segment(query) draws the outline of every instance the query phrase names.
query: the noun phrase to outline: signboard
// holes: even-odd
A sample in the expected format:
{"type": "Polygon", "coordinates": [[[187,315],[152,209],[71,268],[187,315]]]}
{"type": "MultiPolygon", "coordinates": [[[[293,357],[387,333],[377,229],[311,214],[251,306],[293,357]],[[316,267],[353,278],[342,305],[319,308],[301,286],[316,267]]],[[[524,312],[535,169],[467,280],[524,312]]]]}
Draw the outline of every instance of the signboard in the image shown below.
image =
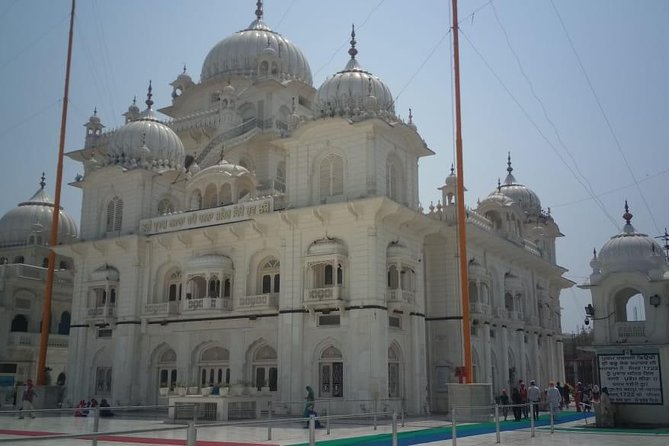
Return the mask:
{"type": "Polygon", "coordinates": [[[601,388],[607,387],[610,399],[612,403],[626,404],[663,405],[662,385],[659,353],[634,353],[628,351],[614,354],[598,354],[598,359],[601,388]]]}
{"type": "Polygon", "coordinates": [[[164,216],[155,218],[145,219],[140,222],[140,234],[147,235],[164,233],[182,230],[236,222],[251,219],[258,215],[273,212],[273,199],[270,197],[237,204],[164,216]]]}

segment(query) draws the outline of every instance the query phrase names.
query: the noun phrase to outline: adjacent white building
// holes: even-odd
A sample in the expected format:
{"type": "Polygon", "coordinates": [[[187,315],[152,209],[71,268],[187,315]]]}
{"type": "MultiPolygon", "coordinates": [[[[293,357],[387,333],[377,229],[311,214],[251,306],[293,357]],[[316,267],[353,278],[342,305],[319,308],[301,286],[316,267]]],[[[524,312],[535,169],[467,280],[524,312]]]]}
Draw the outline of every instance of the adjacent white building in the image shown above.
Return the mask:
{"type": "Polygon", "coordinates": [[[621,233],[611,237],[593,257],[591,262],[592,272],[589,279],[580,287],[591,290],[593,304],[587,308],[588,316],[593,322],[594,346],[598,363],[600,387],[607,388],[611,401],[615,406],[616,422],[622,424],[666,424],[669,419],[669,372],[669,298],[669,265],[663,249],[652,237],[637,231],[631,223],[632,217],[626,201],[624,217],[625,224],[621,233]]]}
{"type": "MultiPolygon", "coordinates": [[[[4,214],[0,220],[0,388],[10,386],[36,376],[42,322],[43,306],[48,263],[49,244],[54,203],[45,190],[46,181],[43,175],[38,189],[29,199],[4,214]]],[[[46,365],[50,370],[48,375],[52,377],[52,385],[66,380],[68,345],[71,315],[73,268],[72,259],[62,256],[57,256],[50,325],[49,345],[46,365]]],[[[60,242],[71,243],[77,240],[78,229],[74,219],[61,208],[59,216],[58,234],[60,242]]]]}
{"type": "MultiPolygon", "coordinates": [[[[94,394],[120,404],[159,402],[159,387],[245,382],[270,387],[276,401],[302,401],[306,384],[314,386],[317,398],[331,399],[333,411],[356,410],[376,399],[404,402],[409,413],[448,409],[448,383],[457,381],[454,369],[462,364],[461,316],[458,285],[453,174],[441,187],[444,202],[423,211],[418,198],[418,160],[432,154],[411,120],[403,122],[396,116],[389,86],[361,66],[354,32],[345,68],[314,89],[308,60],[295,44],[268,28],[259,3],[255,21],[215,45],[205,59],[198,83],[184,71],[173,82],[172,104],[156,112],[150,86],[144,112],[132,102],[123,127],[107,132],[96,113],[88,123],[84,147],[67,155],[83,164],[84,174],[72,184],[83,191],[80,240],[57,248],[59,253],[75,259],[68,373],[72,401],[94,394]]],[[[507,180],[468,213],[472,345],[476,382],[492,382],[496,391],[520,379],[563,380],[559,293],[569,285],[555,259],[555,239],[562,235],[550,214],[542,211],[538,195],[515,180],[509,158],[507,180]]]]}

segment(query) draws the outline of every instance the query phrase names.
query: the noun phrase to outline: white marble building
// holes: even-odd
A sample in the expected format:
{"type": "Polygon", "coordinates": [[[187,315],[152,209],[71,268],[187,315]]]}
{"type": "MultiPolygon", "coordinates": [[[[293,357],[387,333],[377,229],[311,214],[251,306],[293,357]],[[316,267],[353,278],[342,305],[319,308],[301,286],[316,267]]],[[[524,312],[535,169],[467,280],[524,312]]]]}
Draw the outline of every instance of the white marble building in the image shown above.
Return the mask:
{"type": "MultiPolygon", "coordinates": [[[[5,213],[0,220],[0,387],[6,387],[36,377],[48,260],[49,244],[54,203],[44,189],[46,184],[43,176],[38,190],[26,201],[5,213]]],[[[51,369],[52,384],[66,379],[69,332],[72,295],[73,263],[71,258],[57,256],[55,278],[52,297],[52,313],[46,366],[51,369]]],[[[64,244],[77,241],[78,229],[74,219],[61,208],[59,216],[59,238],[64,244]]]]}
{"type": "MultiPolygon", "coordinates": [[[[353,32],[348,64],[315,90],[308,61],[296,45],[269,28],[263,20],[260,1],[253,23],[216,44],[206,57],[197,83],[184,71],[173,83],[172,104],[159,110],[170,118],[163,121],[153,107],[151,86],[143,112],[132,102],[122,128],[106,132],[97,113],[89,119],[84,147],[67,155],[83,164],[84,173],[73,185],[82,189],[81,240],[58,249],[61,254],[73,257],[76,265],[70,347],[71,399],[95,395],[120,403],[158,403],[160,386],[247,382],[270,387],[276,401],[303,401],[305,385],[313,385],[317,398],[330,399],[334,411],[355,410],[375,399],[405,401],[409,413],[448,409],[448,382],[456,382],[455,367],[462,364],[461,319],[458,289],[453,175],[443,184],[444,203],[423,212],[418,200],[418,160],[432,154],[411,119],[406,123],[397,118],[389,86],[360,66],[353,32]]],[[[493,382],[496,390],[522,378],[544,381],[563,378],[559,293],[571,284],[555,261],[555,239],[561,235],[551,216],[542,211],[536,194],[512,178],[510,159],[507,180],[469,213],[468,229],[472,303],[472,340],[477,382],[493,382]]]]}
{"type": "Polygon", "coordinates": [[[591,263],[592,273],[587,281],[579,287],[591,290],[593,304],[585,309],[593,323],[593,346],[597,355],[600,386],[608,388],[611,402],[615,405],[615,421],[620,424],[659,424],[666,425],[669,419],[669,328],[669,265],[663,249],[652,237],[637,231],[631,223],[632,217],[626,201],[624,217],[626,222],[621,233],[611,237],[593,257],[591,263]]]}

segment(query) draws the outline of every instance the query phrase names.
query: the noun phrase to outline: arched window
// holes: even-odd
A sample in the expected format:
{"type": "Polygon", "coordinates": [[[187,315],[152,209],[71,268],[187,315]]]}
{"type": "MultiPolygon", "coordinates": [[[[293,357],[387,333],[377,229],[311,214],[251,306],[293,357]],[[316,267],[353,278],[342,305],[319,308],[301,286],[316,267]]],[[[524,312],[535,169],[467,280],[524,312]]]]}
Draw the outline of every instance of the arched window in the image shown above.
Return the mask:
{"type": "Polygon", "coordinates": [[[505,309],[509,311],[513,311],[514,309],[514,299],[512,295],[512,294],[507,292],[506,294],[505,292],[505,309]]]}
{"type": "Polygon", "coordinates": [[[254,353],[252,366],[253,374],[253,385],[259,390],[263,387],[269,387],[271,391],[276,391],[278,382],[277,363],[277,353],[273,348],[265,344],[254,353]]]}
{"type": "Polygon", "coordinates": [[[260,281],[260,294],[272,294],[280,292],[280,264],[278,260],[274,258],[271,258],[261,263],[258,274],[260,281]]]}
{"type": "Polygon", "coordinates": [[[230,278],[226,278],[224,281],[224,290],[223,297],[227,298],[231,297],[231,280],[230,278]]]}
{"type": "Polygon", "coordinates": [[[60,320],[58,326],[58,334],[65,335],[69,335],[70,331],[70,327],[71,317],[70,313],[68,311],[64,311],[61,315],[60,320]]]}
{"type": "Polygon", "coordinates": [[[209,280],[208,293],[208,297],[212,298],[216,298],[220,297],[220,294],[221,282],[217,275],[212,275],[209,280]]]}
{"type": "Polygon", "coordinates": [[[313,280],[313,288],[320,288],[331,287],[337,285],[339,286],[343,285],[343,268],[341,264],[337,265],[336,273],[331,263],[320,263],[312,266],[313,280]]]}
{"type": "Polygon", "coordinates": [[[25,261],[24,256],[16,256],[13,263],[18,264],[23,264],[25,261]]]}
{"type": "Polygon", "coordinates": [[[59,264],[59,269],[64,270],[68,269],[68,265],[66,261],[61,261],[59,264]]]}
{"type": "Polygon", "coordinates": [[[490,211],[485,213],[485,217],[489,220],[490,220],[496,230],[501,230],[503,226],[503,222],[498,212],[490,211]]]}
{"type": "Polygon", "coordinates": [[[319,168],[320,199],[322,200],[328,197],[342,195],[343,191],[344,173],[342,157],[334,154],[331,154],[321,161],[319,168]]]}
{"type": "Polygon", "coordinates": [[[28,322],[27,317],[21,314],[17,314],[13,319],[11,325],[10,332],[28,332],[28,322]]]}
{"type": "Polygon", "coordinates": [[[220,200],[220,204],[224,206],[229,205],[233,203],[231,185],[228,183],[226,183],[222,185],[221,189],[220,200]]]}
{"type": "Polygon", "coordinates": [[[401,398],[402,381],[401,358],[398,347],[394,345],[388,349],[388,398],[401,398]]]}
{"type": "Polygon", "coordinates": [[[391,289],[398,289],[399,287],[399,276],[397,268],[395,265],[391,265],[388,269],[388,274],[387,272],[388,278],[388,288],[391,289]]]}
{"type": "Polygon", "coordinates": [[[286,175],[285,170],[285,162],[282,161],[277,164],[276,174],[275,189],[281,192],[285,192],[286,175]]]}
{"type": "Polygon", "coordinates": [[[174,213],[175,209],[174,205],[170,199],[166,198],[163,198],[158,204],[158,208],[157,208],[159,216],[160,215],[165,215],[169,214],[174,213]]]}
{"type": "Polygon", "coordinates": [[[181,272],[177,271],[170,273],[166,282],[168,301],[171,302],[181,300],[182,290],[181,276],[181,272]]]}
{"type": "Polygon", "coordinates": [[[477,286],[476,282],[470,280],[469,285],[469,299],[470,303],[474,303],[478,302],[478,293],[477,286]]]}
{"type": "Polygon", "coordinates": [[[319,359],[319,396],[324,398],[333,397],[343,397],[343,376],[344,372],[343,365],[343,358],[341,353],[337,348],[330,346],[323,351],[319,359]]]}
{"type": "Polygon", "coordinates": [[[43,257],[42,263],[42,267],[44,268],[48,268],[48,265],[49,261],[47,257],[45,257],[44,259],[43,257]]]}
{"type": "Polygon", "coordinates": [[[401,268],[400,279],[400,286],[403,291],[411,291],[411,292],[415,291],[415,271],[411,268],[405,266],[401,268]]]}
{"type": "Polygon", "coordinates": [[[269,63],[266,61],[262,61],[260,65],[259,71],[259,75],[262,76],[266,76],[269,72],[269,63]]]}
{"type": "Polygon", "coordinates": [[[199,377],[199,382],[201,386],[205,386],[218,383],[225,384],[230,384],[230,372],[229,363],[230,355],[228,350],[222,347],[211,347],[202,352],[198,363],[199,377]]]}
{"type": "Polygon", "coordinates": [[[176,386],[177,380],[177,366],[176,368],[177,355],[173,349],[169,348],[162,353],[158,359],[158,373],[159,387],[167,387],[172,389],[176,386]]]}
{"type": "Polygon", "coordinates": [[[615,320],[618,322],[646,321],[645,310],[645,303],[643,295],[637,290],[630,288],[626,288],[616,293],[614,300],[615,304],[615,320]]]}
{"type": "Polygon", "coordinates": [[[121,229],[123,209],[123,200],[116,196],[109,202],[107,206],[106,223],[106,231],[111,232],[120,231],[121,229]]]}
{"type": "Polygon", "coordinates": [[[205,190],[204,199],[204,208],[212,208],[218,206],[218,198],[217,189],[214,184],[208,184],[205,190]]]}
{"type": "Polygon", "coordinates": [[[202,209],[202,196],[200,191],[198,190],[197,190],[192,193],[190,203],[190,209],[193,210],[197,210],[202,209]]]}
{"type": "Polygon", "coordinates": [[[205,297],[207,290],[207,283],[206,279],[202,276],[195,276],[190,279],[187,284],[186,295],[186,299],[201,299],[205,297]]]}
{"type": "Polygon", "coordinates": [[[481,292],[479,297],[481,302],[485,304],[490,304],[489,288],[488,284],[484,282],[482,283],[481,284],[481,292]]]}

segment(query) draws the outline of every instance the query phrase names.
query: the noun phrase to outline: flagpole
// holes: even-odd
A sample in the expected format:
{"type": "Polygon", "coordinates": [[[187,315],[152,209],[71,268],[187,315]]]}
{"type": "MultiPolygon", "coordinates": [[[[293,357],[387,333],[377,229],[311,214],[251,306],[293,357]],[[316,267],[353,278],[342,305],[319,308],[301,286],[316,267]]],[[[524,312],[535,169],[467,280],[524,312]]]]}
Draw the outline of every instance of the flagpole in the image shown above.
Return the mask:
{"type": "Polygon", "coordinates": [[[469,299],[468,286],[468,261],[466,245],[466,212],[464,202],[464,177],[461,120],[460,75],[457,0],[452,0],[452,7],[454,58],[455,108],[456,144],[457,186],[456,196],[458,231],[461,306],[462,310],[462,321],[464,368],[465,383],[472,383],[472,366],[469,299]]]}
{"type": "Polygon", "coordinates": [[[45,385],[46,365],[46,360],[51,317],[51,307],[56,256],[54,248],[58,243],[58,233],[63,164],[66,127],[69,96],[69,87],[72,51],[75,7],[75,0],[71,0],[71,8],[66,69],[63,103],[62,108],[59,147],[53,213],[49,244],[50,250],[48,256],[48,268],[43,307],[39,354],[37,368],[37,385],[45,385]]]}

